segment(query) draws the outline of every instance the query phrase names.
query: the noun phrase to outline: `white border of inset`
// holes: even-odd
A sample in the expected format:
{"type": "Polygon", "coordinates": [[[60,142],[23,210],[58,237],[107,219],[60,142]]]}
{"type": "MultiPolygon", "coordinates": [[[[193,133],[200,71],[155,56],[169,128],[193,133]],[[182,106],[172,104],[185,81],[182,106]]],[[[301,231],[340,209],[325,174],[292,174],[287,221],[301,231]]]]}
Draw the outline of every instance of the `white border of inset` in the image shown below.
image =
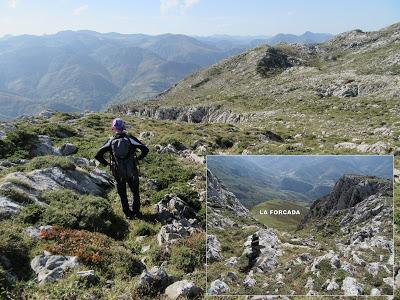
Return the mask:
{"type": "MultiPolygon", "coordinates": [[[[299,294],[287,295],[279,294],[281,295],[264,295],[256,294],[258,295],[246,294],[230,294],[212,295],[208,293],[208,262],[207,258],[208,240],[208,180],[207,176],[208,164],[208,156],[217,157],[219,156],[224,157],[234,157],[241,156],[239,157],[258,156],[285,156],[292,157],[307,156],[305,157],[315,156],[322,157],[320,156],[342,157],[340,156],[348,157],[355,156],[360,157],[365,156],[392,157],[392,241],[393,257],[394,259],[392,269],[393,283],[395,280],[395,262],[396,252],[394,240],[395,234],[394,218],[395,212],[395,182],[394,178],[395,158],[393,154],[377,155],[379,154],[341,154],[337,155],[331,154],[311,154],[307,155],[303,154],[298,155],[296,154],[264,154],[256,155],[224,154],[219,154],[215,155],[206,155],[206,168],[205,172],[206,182],[206,200],[205,198],[206,206],[206,253],[206,288],[204,296],[205,298],[210,297],[258,297],[266,296],[267,297],[308,297],[312,298],[317,297],[323,298],[342,297],[375,297],[368,295],[350,296],[346,296],[342,294],[334,295],[303,295],[299,294]]],[[[392,294],[388,295],[381,295],[377,297],[394,297],[395,293],[395,282],[392,289],[392,294]]]]}

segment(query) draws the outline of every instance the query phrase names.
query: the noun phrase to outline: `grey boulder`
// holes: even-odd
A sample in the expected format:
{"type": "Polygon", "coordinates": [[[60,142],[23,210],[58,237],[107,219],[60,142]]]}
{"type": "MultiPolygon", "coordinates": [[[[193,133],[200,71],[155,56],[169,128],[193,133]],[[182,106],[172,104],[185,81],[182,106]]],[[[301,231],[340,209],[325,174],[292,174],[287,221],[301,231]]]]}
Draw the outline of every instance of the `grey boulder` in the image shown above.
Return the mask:
{"type": "Polygon", "coordinates": [[[73,256],[69,256],[53,255],[45,251],[44,254],[34,257],[30,263],[33,270],[37,275],[38,282],[41,283],[56,281],[62,278],[65,271],[70,268],[74,268],[80,265],[77,260],[77,257],[73,256]]]}
{"type": "Polygon", "coordinates": [[[77,153],[78,149],[74,144],[68,143],[64,143],[59,149],[59,153],[63,156],[68,156],[77,153]]]}
{"type": "Polygon", "coordinates": [[[203,293],[202,289],[198,287],[195,283],[187,280],[181,280],[183,281],[178,281],[168,286],[165,291],[165,295],[170,299],[174,300],[183,298],[186,299],[196,299],[203,293]]]}

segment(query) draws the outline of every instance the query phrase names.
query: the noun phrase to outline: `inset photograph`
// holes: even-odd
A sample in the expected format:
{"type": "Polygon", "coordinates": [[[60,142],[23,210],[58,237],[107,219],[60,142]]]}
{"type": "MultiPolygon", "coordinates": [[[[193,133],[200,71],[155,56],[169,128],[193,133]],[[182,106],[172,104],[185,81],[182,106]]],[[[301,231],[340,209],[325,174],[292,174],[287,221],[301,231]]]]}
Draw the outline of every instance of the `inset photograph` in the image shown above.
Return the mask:
{"type": "Polygon", "coordinates": [[[394,255],[393,232],[393,156],[359,155],[330,156],[326,155],[290,156],[215,156],[207,156],[207,291],[209,295],[346,295],[350,296],[367,295],[393,295],[393,273],[394,255]]]}

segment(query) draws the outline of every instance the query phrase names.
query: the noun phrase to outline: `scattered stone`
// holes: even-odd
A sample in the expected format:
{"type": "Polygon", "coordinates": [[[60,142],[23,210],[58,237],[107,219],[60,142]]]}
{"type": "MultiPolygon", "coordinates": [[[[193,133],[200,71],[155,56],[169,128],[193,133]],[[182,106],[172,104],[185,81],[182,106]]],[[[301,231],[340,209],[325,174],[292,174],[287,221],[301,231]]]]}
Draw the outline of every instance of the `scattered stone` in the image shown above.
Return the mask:
{"type": "Polygon", "coordinates": [[[195,211],[190,207],[182,200],[178,197],[171,194],[167,194],[161,201],[156,204],[156,210],[159,216],[159,218],[162,224],[170,223],[173,219],[179,220],[183,218],[189,219],[195,216],[195,211]]]}
{"type": "Polygon", "coordinates": [[[94,270],[88,270],[86,271],[79,271],[76,273],[78,277],[79,277],[93,283],[97,281],[98,279],[97,275],[96,275],[94,270]]]}
{"type": "Polygon", "coordinates": [[[162,153],[167,153],[178,154],[178,150],[173,146],[170,144],[168,144],[168,145],[164,147],[161,145],[157,145],[155,146],[156,148],[157,153],[164,154],[162,153]]]}
{"type": "Polygon", "coordinates": [[[225,265],[229,267],[233,267],[237,265],[238,261],[238,257],[232,257],[228,259],[227,259],[225,263],[225,265]]]}
{"type": "Polygon", "coordinates": [[[375,262],[376,263],[371,263],[367,265],[367,269],[368,273],[369,273],[374,276],[376,276],[377,275],[379,271],[380,265],[379,263],[375,262]]]}
{"type": "Polygon", "coordinates": [[[383,154],[387,153],[390,149],[389,145],[386,143],[382,142],[378,142],[374,144],[362,144],[357,146],[357,150],[362,153],[370,153],[383,154]]]}
{"type": "Polygon", "coordinates": [[[38,135],[38,143],[31,149],[30,154],[32,156],[36,156],[55,155],[60,155],[59,151],[57,150],[53,147],[53,143],[50,138],[49,136],[43,135],[38,135]]]}
{"type": "Polygon", "coordinates": [[[160,246],[167,243],[175,243],[178,239],[189,236],[192,234],[200,231],[196,224],[196,220],[192,219],[189,220],[185,219],[178,220],[173,220],[173,223],[162,226],[159,233],[158,232],[157,239],[160,246]]]}
{"type": "Polygon", "coordinates": [[[318,268],[319,270],[319,265],[322,261],[327,260],[329,261],[332,269],[335,269],[340,268],[340,261],[338,256],[334,251],[330,250],[328,253],[322,256],[315,258],[311,268],[312,273],[313,272],[317,271],[318,268]]]}
{"type": "Polygon", "coordinates": [[[219,280],[212,281],[210,287],[208,290],[208,294],[211,295],[219,295],[228,293],[230,289],[228,285],[224,282],[218,279],[219,280]]]}
{"type": "Polygon", "coordinates": [[[365,153],[372,153],[383,154],[387,153],[390,149],[390,146],[386,143],[382,142],[378,142],[373,144],[360,144],[358,145],[354,143],[348,142],[344,142],[334,145],[335,150],[336,149],[344,149],[357,150],[358,152],[365,153]]]}
{"type": "Polygon", "coordinates": [[[51,118],[56,112],[51,110],[46,109],[46,110],[41,111],[39,114],[39,116],[44,118],[47,119],[51,118]]]}
{"type": "Polygon", "coordinates": [[[312,277],[308,277],[306,283],[304,287],[307,289],[312,290],[314,286],[314,281],[312,277]]]}
{"type": "Polygon", "coordinates": [[[365,266],[366,264],[366,262],[355,253],[353,253],[352,257],[354,262],[356,265],[365,266]]]}
{"type": "Polygon", "coordinates": [[[347,296],[355,296],[362,295],[363,293],[363,289],[362,285],[358,283],[356,279],[352,277],[346,277],[343,281],[342,288],[340,288],[344,291],[344,295],[347,296]]]}
{"type": "Polygon", "coordinates": [[[195,283],[187,280],[181,280],[183,281],[178,281],[168,286],[165,291],[165,295],[170,299],[174,300],[179,299],[182,297],[185,299],[198,299],[201,295],[203,293],[202,289],[198,287],[195,283]]]}
{"type": "Polygon", "coordinates": [[[226,277],[228,282],[232,283],[237,282],[239,278],[238,277],[235,272],[227,272],[227,273],[226,277]]]}
{"type": "Polygon", "coordinates": [[[393,288],[394,284],[394,280],[393,277],[386,277],[388,278],[383,278],[383,282],[387,284],[388,285],[393,288]]]}
{"type": "Polygon", "coordinates": [[[59,153],[63,156],[68,156],[77,153],[78,149],[76,146],[70,143],[65,143],[58,149],[59,153]]]}
{"type": "Polygon", "coordinates": [[[45,251],[44,254],[34,257],[31,263],[31,267],[38,277],[38,282],[42,283],[54,281],[61,279],[65,271],[69,268],[74,268],[79,266],[76,256],[68,256],[52,255],[45,251]]]}
{"type": "Polygon", "coordinates": [[[381,291],[380,290],[376,288],[372,288],[370,294],[372,296],[379,296],[381,295],[381,291]]]}
{"type": "Polygon", "coordinates": [[[138,282],[136,287],[138,291],[144,294],[148,291],[155,292],[164,292],[165,289],[174,282],[174,278],[168,275],[165,270],[161,267],[156,266],[152,268],[151,267],[150,271],[144,270],[140,276],[139,282],[138,282]]]}
{"type": "Polygon", "coordinates": [[[46,225],[42,226],[30,226],[25,229],[26,233],[33,238],[37,240],[39,240],[43,238],[42,235],[53,228],[53,226],[49,225],[46,225]]]}
{"type": "Polygon", "coordinates": [[[253,271],[250,271],[246,276],[243,282],[243,284],[245,288],[250,288],[256,285],[257,282],[256,281],[253,277],[253,271]]]}
{"type": "Polygon", "coordinates": [[[333,277],[330,281],[329,278],[324,284],[323,286],[325,287],[327,291],[331,291],[334,290],[339,289],[339,286],[336,282],[334,278],[333,277]]]}
{"type": "Polygon", "coordinates": [[[149,251],[151,247],[150,245],[144,245],[143,247],[142,245],[141,252],[143,254],[149,251]]]}
{"type": "Polygon", "coordinates": [[[221,245],[216,236],[214,235],[207,235],[207,250],[206,257],[208,262],[218,261],[222,260],[221,249],[221,245]]]}
{"type": "Polygon", "coordinates": [[[20,205],[14,202],[6,197],[0,196],[0,220],[6,219],[18,213],[19,213],[22,208],[22,205],[20,205]]]}
{"type": "Polygon", "coordinates": [[[267,140],[273,141],[276,142],[283,143],[284,141],[284,139],[279,135],[271,131],[267,131],[260,135],[260,140],[264,141],[267,140]]]}
{"type": "Polygon", "coordinates": [[[139,139],[150,138],[155,136],[154,132],[150,131],[144,131],[139,134],[139,139]]]}

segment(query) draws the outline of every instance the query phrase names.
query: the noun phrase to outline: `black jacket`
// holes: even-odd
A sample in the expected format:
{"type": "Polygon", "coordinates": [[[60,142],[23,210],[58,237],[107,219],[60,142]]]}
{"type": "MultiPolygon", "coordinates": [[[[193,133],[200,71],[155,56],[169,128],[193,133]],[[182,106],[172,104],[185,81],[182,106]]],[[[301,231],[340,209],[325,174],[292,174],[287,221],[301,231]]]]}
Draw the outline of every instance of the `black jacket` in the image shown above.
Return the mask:
{"type": "Polygon", "coordinates": [[[148,147],[141,142],[135,137],[124,132],[125,133],[119,133],[114,136],[114,137],[109,139],[100,149],[95,156],[95,159],[105,166],[109,163],[105,160],[104,155],[105,153],[110,152],[111,154],[111,142],[113,139],[127,136],[129,139],[132,145],[134,150],[139,149],[141,152],[140,156],[136,159],[140,160],[144,158],[148,153],[149,151],[148,147]]]}

